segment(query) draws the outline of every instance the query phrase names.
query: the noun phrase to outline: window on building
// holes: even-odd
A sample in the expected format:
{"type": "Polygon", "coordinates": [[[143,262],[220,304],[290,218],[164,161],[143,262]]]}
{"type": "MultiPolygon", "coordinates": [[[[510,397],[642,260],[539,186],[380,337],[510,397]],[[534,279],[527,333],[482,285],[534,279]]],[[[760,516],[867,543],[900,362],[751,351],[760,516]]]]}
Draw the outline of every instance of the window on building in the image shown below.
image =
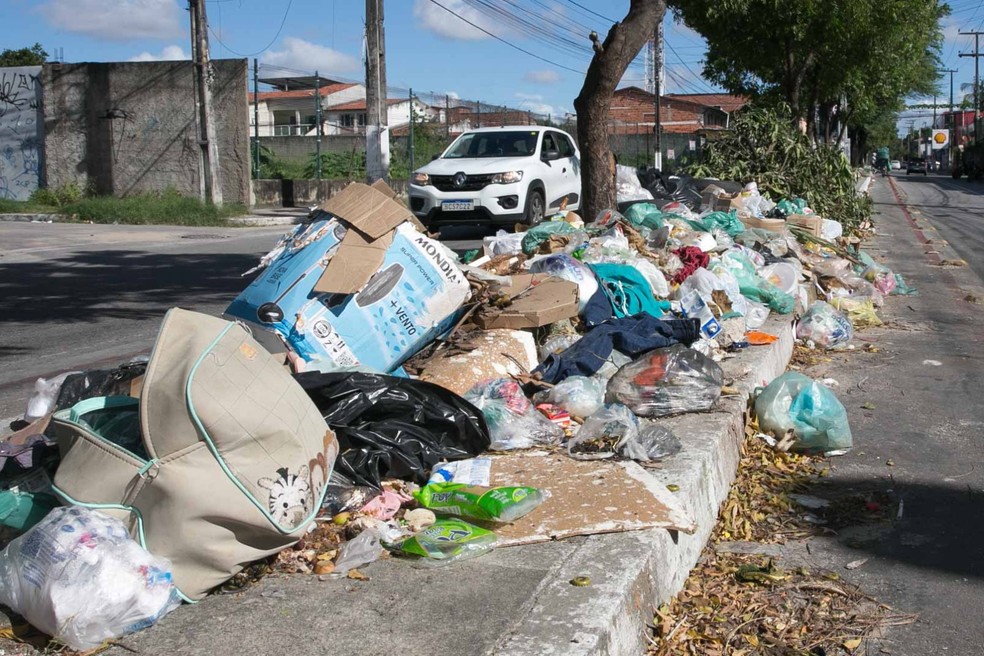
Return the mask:
{"type": "Polygon", "coordinates": [[[350,113],[340,115],[340,124],[344,127],[354,127],[354,115],[350,113]]]}

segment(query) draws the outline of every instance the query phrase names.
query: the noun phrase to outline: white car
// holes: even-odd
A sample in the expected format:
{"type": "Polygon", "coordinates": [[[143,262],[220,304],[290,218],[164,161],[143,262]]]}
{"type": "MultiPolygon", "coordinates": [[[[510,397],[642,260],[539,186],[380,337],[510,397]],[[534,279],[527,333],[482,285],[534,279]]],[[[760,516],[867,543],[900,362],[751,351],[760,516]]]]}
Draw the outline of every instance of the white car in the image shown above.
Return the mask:
{"type": "Polygon", "coordinates": [[[570,135],[557,129],[541,126],[507,126],[472,130],[463,133],[437,158],[413,173],[408,192],[411,210],[427,226],[474,223],[512,225],[517,222],[534,225],[559,208],[566,198],[566,209],[575,210],[579,207],[581,186],[579,153],[570,135]]]}

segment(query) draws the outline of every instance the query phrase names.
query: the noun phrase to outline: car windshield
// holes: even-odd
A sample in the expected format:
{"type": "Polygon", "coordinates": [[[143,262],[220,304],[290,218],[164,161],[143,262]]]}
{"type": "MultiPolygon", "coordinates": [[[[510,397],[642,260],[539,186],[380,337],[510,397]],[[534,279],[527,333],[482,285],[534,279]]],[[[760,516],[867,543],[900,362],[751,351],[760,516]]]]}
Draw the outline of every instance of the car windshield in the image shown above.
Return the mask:
{"type": "Polygon", "coordinates": [[[481,132],[467,133],[461,136],[442,158],[449,159],[504,157],[524,157],[533,155],[536,149],[538,133],[533,131],[516,131],[496,132],[481,132]]]}

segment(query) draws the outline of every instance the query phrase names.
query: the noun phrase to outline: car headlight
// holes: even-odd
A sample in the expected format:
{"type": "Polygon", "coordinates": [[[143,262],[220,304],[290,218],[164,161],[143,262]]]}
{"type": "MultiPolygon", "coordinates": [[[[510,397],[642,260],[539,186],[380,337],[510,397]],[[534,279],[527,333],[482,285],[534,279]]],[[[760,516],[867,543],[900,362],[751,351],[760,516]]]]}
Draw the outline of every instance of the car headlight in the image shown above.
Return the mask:
{"type": "Polygon", "coordinates": [[[506,172],[494,174],[491,179],[491,184],[506,184],[515,183],[521,181],[523,177],[523,171],[508,171],[506,172]]]}
{"type": "Polygon", "coordinates": [[[420,186],[425,186],[429,184],[429,174],[420,172],[414,172],[412,179],[413,184],[420,186]]]}

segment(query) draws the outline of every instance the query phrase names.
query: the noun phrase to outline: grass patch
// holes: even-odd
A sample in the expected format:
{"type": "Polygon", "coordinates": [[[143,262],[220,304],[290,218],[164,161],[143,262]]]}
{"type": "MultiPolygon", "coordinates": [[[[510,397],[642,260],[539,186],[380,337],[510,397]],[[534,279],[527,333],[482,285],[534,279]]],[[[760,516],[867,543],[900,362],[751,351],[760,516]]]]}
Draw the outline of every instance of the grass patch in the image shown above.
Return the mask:
{"type": "Polygon", "coordinates": [[[202,202],[196,198],[183,197],[175,192],[164,192],[157,194],[144,194],[121,198],[104,196],[87,198],[60,207],[59,212],[79,221],[90,221],[95,223],[147,224],[202,226],[218,226],[227,224],[227,219],[244,214],[247,210],[240,204],[226,204],[221,207],[216,207],[202,202]]]}
{"type": "Polygon", "coordinates": [[[53,206],[31,201],[22,201],[0,198],[0,213],[57,213],[57,208],[53,206]]]}
{"type": "Polygon", "coordinates": [[[61,214],[69,220],[105,224],[212,226],[227,226],[227,219],[246,214],[246,207],[240,204],[227,204],[217,207],[204,203],[196,197],[185,197],[174,189],[138,194],[122,198],[110,196],[89,196],[73,184],[53,189],[37,189],[28,201],[19,201],[0,199],[0,213],[32,213],[61,214]]]}

